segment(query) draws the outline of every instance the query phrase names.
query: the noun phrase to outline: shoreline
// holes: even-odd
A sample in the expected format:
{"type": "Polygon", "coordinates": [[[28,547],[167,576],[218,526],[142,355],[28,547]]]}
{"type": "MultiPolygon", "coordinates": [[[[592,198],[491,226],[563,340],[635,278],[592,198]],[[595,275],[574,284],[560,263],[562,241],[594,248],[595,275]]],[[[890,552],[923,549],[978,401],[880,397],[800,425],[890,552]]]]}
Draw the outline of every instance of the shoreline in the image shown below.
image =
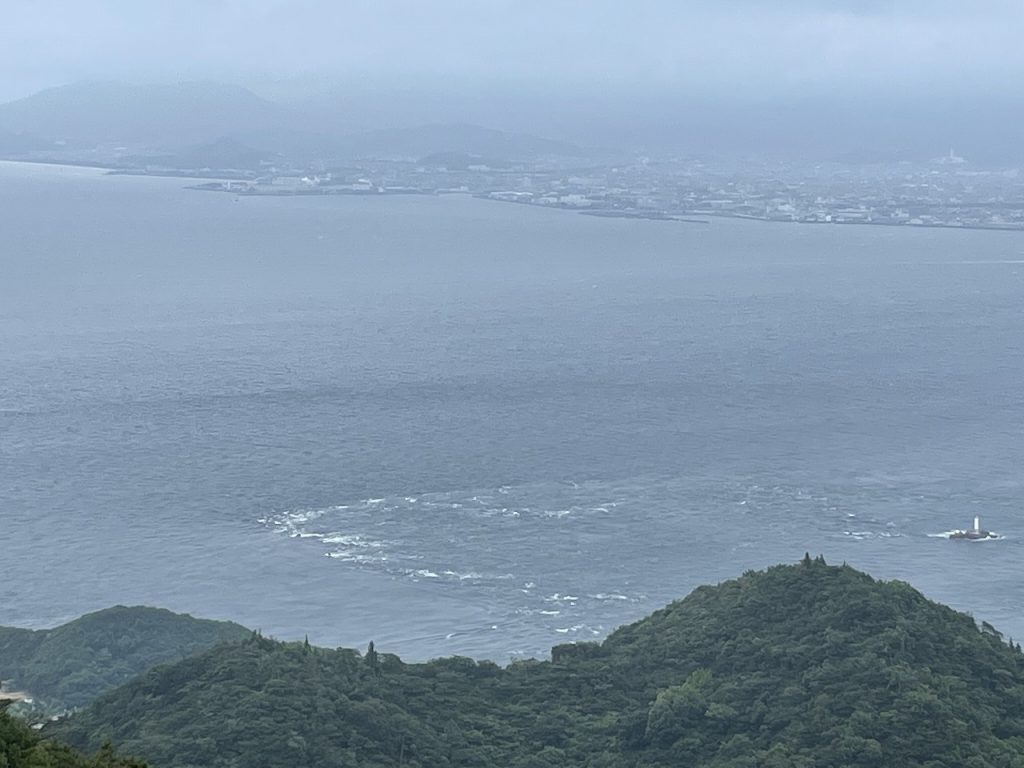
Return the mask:
{"type": "Polygon", "coordinates": [[[24,159],[16,159],[0,158],[0,164],[7,165],[46,166],[57,168],[66,168],[80,170],[92,170],[104,172],[109,172],[115,168],[108,166],[103,166],[85,162],[60,162],[24,159]]]}
{"type": "Polygon", "coordinates": [[[634,219],[687,223],[711,224],[711,219],[726,219],[785,225],[854,226],[881,227],[915,230],[920,229],[935,229],[1010,232],[1024,232],[1024,226],[933,223],[912,224],[904,222],[874,221],[839,221],[793,220],[779,219],[721,212],[709,212],[703,211],[699,213],[683,212],[676,214],[660,211],[645,212],[613,209],[580,208],[561,205],[541,205],[529,202],[492,197],[485,194],[473,194],[475,198],[497,203],[506,203],[527,207],[581,214],[601,218],[634,219]],[[696,216],[704,216],[708,219],[692,218],[696,216]]]}
{"type": "Polygon", "coordinates": [[[598,218],[660,221],[693,224],[710,224],[713,219],[733,219],[774,224],[861,226],[867,226],[908,229],[932,229],[999,232],[1024,232],[1024,225],[972,224],[935,222],[917,223],[893,221],[840,220],[829,221],[773,218],[753,215],[711,211],[681,211],[677,213],[658,210],[645,211],[633,209],[585,208],[566,205],[541,205],[536,203],[492,196],[487,192],[412,189],[408,188],[376,190],[362,190],[319,188],[304,189],[292,188],[266,191],[224,188],[219,182],[229,183],[252,184],[253,180],[236,171],[209,172],[181,169],[166,169],[157,171],[85,162],[26,159],[0,159],[0,164],[11,165],[44,166],[82,170],[94,170],[105,175],[195,180],[203,183],[184,185],[183,190],[228,193],[241,197],[344,197],[441,196],[452,194],[466,194],[478,199],[542,209],[570,212],[598,218]]]}

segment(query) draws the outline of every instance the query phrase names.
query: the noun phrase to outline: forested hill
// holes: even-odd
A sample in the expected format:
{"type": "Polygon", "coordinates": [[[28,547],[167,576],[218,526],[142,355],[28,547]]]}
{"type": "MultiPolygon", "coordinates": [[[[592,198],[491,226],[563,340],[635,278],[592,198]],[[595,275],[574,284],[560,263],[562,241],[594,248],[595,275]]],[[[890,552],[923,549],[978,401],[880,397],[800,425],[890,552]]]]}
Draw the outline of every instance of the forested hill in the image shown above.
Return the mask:
{"type": "Polygon", "coordinates": [[[91,757],[87,757],[61,744],[42,738],[22,722],[9,716],[5,711],[6,705],[0,702],[0,766],[7,768],[146,768],[144,763],[117,755],[109,745],[104,745],[91,757]]]}
{"type": "Polygon", "coordinates": [[[235,623],[204,620],[156,608],[119,606],[87,615],[54,629],[34,631],[0,626],[0,679],[7,685],[29,693],[49,709],[62,709],[84,705],[103,692],[122,684],[159,664],[179,660],[220,643],[245,639],[251,632],[235,623]]]}
{"type": "Polygon", "coordinates": [[[989,628],[979,629],[971,618],[930,601],[902,582],[879,582],[848,567],[834,567],[809,558],[797,565],[776,567],[697,591],[646,619],[615,632],[604,643],[557,646],[550,661],[523,661],[504,667],[457,657],[408,666],[393,656],[279,643],[257,636],[156,670],[94,702],[88,709],[47,729],[81,747],[94,749],[107,739],[163,768],[182,766],[498,766],[516,768],[663,766],[765,767],[818,766],[1024,766],[1024,656],[989,628]]]}

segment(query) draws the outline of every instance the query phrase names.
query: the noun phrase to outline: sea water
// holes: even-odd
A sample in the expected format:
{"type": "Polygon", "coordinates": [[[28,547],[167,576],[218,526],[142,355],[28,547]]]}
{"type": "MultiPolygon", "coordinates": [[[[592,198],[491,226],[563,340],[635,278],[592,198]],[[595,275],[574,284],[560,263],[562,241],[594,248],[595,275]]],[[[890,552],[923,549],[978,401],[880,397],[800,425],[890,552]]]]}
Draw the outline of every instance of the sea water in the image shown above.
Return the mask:
{"type": "Polygon", "coordinates": [[[0,624],[44,627],[108,605],[145,603],[240,622],[275,636],[332,645],[376,645],[414,660],[455,653],[498,659],[545,654],[553,643],[597,639],[703,584],[818,552],[885,578],[898,578],[1015,636],[1024,635],[1022,427],[1024,423],[1024,236],[1014,233],[860,226],[782,225],[719,219],[703,224],[607,219],[455,196],[250,198],[186,190],[181,180],[110,176],[91,169],[3,164],[0,175],[0,624]],[[970,523],[976,514],[1003,539],[971,544],[931,536],[970,523]]]}

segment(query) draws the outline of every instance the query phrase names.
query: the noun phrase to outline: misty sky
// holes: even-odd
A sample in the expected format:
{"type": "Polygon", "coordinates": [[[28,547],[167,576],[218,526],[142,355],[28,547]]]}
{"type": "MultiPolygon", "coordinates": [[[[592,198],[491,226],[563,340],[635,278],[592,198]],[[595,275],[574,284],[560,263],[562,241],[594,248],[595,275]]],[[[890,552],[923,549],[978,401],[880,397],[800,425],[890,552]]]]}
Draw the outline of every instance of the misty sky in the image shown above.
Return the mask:
{"type": "Polygon", "coordinates": [[[0,100],[17,98],[49,86],[89,79],[165,80],[222,79],[257,85],[279,76],[373,77],[393,80],[433,78],[529,84],[598,85],[724,91],[741,98],[841,89],[894,93],[909,90],[973,89],[1015,93],[1024,79],[1024,3],[1019,0],[863,0],[693,0],[263,0],[13,0],[0,10],[0,100]]]}

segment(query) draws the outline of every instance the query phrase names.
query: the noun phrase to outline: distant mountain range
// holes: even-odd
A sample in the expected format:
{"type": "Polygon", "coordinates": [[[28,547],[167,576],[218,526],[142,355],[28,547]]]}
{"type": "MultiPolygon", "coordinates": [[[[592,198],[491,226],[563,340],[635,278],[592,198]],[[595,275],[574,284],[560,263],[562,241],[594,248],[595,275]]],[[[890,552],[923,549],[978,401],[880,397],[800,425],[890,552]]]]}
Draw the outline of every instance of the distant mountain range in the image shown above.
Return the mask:
{"type": "Polygon", "coordinates": [[[134,85],[116,82],[88,82],[49,89],[19,100],[0,105],[0,156],[7,158],[101,160],[121,157],[128,164],[164,164],[174,167],[256,167],[266,162],[348,161],[363,159],[412,159],[436,153],[453,152],[504,160],[583,156],[582,149],[570,143],[465,124],[410,126],[355,132],[347,129],[343,106],[320,103],[277,104],[238,86],[203,82],[166,85],[134,85]]]}
{"type": "Polygon", "coordinates": [[[810,91],[753,100],[725,92],[706,93],[657,87],[595,85],[518,87],[511,83],[420,82],[413,84],[370,82],[354,77],[312,88],[286,81],[248,88],[215,82],[134,85],[120,82],[85,82],[48,89],[0,106],[0,158],[45,159],[125,165],[144,157],[172,157],[228,140],[259,154],[261,162],[292,160],[298,165],[378,158],[412,159],[445,151],[514,162],[539,158],[607,158],[615,162],[625,155],[671,155],[857,164],[927,160],[954,148],[973,163],[1002,168],[1024,163],[1018,128],[1024,115],[1020,100],[998,92],[864,93],[857,91],[810,91]]]}

